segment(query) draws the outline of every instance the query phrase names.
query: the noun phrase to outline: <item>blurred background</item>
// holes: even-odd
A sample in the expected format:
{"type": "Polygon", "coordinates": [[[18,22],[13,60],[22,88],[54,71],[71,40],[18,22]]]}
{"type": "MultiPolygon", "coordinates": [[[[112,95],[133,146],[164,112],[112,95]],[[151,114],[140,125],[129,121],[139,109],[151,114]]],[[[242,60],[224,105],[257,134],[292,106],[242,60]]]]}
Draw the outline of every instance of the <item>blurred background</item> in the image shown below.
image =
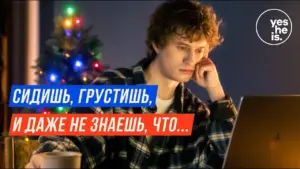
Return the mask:
{"type": "MultiPolygon", "coordinates": [[[[212,5],[220,18],[224,21],[221,26],[221,32],[225,39],[224,43],[213,51],[210,56],[217,66],[222,83],[226,91],[234,100],[236,104],[239,104],[240,98],[245,95],[266,95],[289,94],[296,94],[300,93],[300,78],[297,78],[300,71],[300,40],[300,24],[299,13],[300,2],[294,1],[246,1],[242,2],[236,1],[203,1],[203,3],[212,5]],[[281,45],[277,46],[270,46],[260,41],[256,33],[255,28],[256,21],[259,15],[264,11],[271,8],[277,8],[286,12],[291,18],[293,25],[292,33],[289,39],[281,45]]],[[[103,56],[103,62],[108,63],[112,68],[130,66],[145,56],[145,40],[149,17],[154,10],[162,1],[89,1],[80,1],[76,2],[72,2],[80,11],[85,23],[94,25],[93,32],[99,35],[104,44],[102,48],[103,56]]],[[[64,11],[68,2],[62,1],[56,1],[53,6],[54,10],[53,16],[58,15],[64,11]]],[[[203,100],[207,100],[207,95],[205,91],[197,87],[192,83],[188,83],[189,87],[203,100]]],[[[265,30],[270,30],[266,25],[265,30]]]]}
{"type": "MultiPolygon", "coordinates": [[[[73,6],[79,11],[84,25],[94,25],[92,33],[97,34],[103,43],[101,50],[103,56],[101,62],[108,65],[112,68],[131,66],[145,56],[145,40],[149,17],[154,10],[162,1],[18,1],[2,0],[0,6],[0,57],[1,84],[0,131],[5,136],[8,128],[10,116],[13,111],[7,107],[11,84],[34,84],[35,75],[33,70],[31,69],[54,29],[54,18],[64,12],[68,4],[73,6]]],[[[300,21],[299,16],[300,1],[228,1],[203,1],[203,3],[212,5],[223,22],[221,26],[221,31],[225,39],[224,43],[209,55],[217,66],[224,89],[234,100],[238,107],[241,96],[250,95],[269,95],[300,94],[300,80],[299,76],[300,70],[300,21]],[[271,46],[264,43],[258,38],[255,29],[256,20],[262,12],[271,8],[277,8],[283,10],[290,16],[293,25],[292,34],[286,42],[277,46],[271,46]]],[[[187,84],[202,100],[208,99],[207,94],[204,90],[199,88],[191,82],[187,84]]],[[[269,27],[261,27],[260,29],[269,29],[269,27]]]]}

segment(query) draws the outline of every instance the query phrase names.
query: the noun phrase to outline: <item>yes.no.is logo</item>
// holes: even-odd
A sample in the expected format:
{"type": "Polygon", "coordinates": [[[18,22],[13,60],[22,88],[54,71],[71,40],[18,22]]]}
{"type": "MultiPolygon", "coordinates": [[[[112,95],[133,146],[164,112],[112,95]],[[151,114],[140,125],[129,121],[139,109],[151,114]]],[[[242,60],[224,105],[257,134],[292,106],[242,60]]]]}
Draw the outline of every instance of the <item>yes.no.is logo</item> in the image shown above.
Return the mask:
{"type": "Polygon", "coordinates": [[[292,22],[288,14],[285,12],[279,9],[268,9],[261,13],[256,21],[256,33],[260,40],[266,44],[271,45],[278,45],[282,44],[288,40],[292,32],[292,22]]]}

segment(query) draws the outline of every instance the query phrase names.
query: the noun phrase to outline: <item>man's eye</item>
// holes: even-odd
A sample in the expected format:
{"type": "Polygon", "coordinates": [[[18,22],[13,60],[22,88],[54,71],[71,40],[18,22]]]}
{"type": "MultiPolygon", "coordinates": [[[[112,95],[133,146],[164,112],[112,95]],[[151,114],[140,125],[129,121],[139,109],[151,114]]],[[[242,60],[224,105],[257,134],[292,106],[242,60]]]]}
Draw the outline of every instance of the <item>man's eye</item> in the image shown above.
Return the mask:
{"type": "Polygon", "coordinates": [[[184,51],[188,50],[188,47],[184,46],[179,46],[177,47],[181,50],[185,50],[184,51]]]}
{"type": "Polygon", "coordinates": [[[204,50],[203,48],[201,49],[197,49],[196,51],[197,53],[201,53],[205,51],[204,50]]]}

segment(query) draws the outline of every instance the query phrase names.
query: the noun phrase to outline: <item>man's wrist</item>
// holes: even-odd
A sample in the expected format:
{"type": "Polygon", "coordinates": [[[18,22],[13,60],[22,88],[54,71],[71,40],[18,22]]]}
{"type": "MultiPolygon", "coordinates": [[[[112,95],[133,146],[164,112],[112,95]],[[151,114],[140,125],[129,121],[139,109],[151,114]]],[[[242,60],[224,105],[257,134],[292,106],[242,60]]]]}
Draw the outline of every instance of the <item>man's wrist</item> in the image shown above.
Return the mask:
{"type": "Polygon", "coordinates": [[[219,85],[212,87],[208,87],[207,90],[209,96],[211,101],[213,102],[216,101],[221,100],[225,98],[225,93],[222,86],[220,85],[219,85]]]}
{"type": "Polygon", "coordinates": [[[211,111],[211,120],[220,120],[222,121],[227,120],[231,120],[235,118],[237,114],[237,109],[236,109],[230,96],[227,95],[226,94],[224,99],[213,102],[212,103],[210,99],[208,102],[209,103],[208,105],[211,111]]]}

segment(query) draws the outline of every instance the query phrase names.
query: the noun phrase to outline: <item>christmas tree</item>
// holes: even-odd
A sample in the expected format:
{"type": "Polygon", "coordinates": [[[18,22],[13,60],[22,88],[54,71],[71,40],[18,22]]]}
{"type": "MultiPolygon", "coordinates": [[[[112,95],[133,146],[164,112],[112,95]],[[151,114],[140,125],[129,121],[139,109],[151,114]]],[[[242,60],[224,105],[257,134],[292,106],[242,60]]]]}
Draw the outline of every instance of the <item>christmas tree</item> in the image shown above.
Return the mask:
{"type": "MultiPolygon", "coordinates": [[[[102,57],[102,53],[100,52],[101,42],[96,35],[90,35],[91,27],[85,28],[82,23],[82,18],[77,13],[73,7],[66,7],[65,15],[55,18],[55,29],[50,39],[46,42],[46,46],[41,56],[38,58],[37,63],[34,67],[38,75],[37,84],[45,84],[62,85],[66,84],[70,85],[89,84],[96,77],[101,76],[101,73],[108,67],[103,65],[100,61],[102,57]]],[[[42,108],[38,110],[38,112],[49,113],[65,113],[70,110],[67,108],[60,107],[48,109],[42,108]]]]}

